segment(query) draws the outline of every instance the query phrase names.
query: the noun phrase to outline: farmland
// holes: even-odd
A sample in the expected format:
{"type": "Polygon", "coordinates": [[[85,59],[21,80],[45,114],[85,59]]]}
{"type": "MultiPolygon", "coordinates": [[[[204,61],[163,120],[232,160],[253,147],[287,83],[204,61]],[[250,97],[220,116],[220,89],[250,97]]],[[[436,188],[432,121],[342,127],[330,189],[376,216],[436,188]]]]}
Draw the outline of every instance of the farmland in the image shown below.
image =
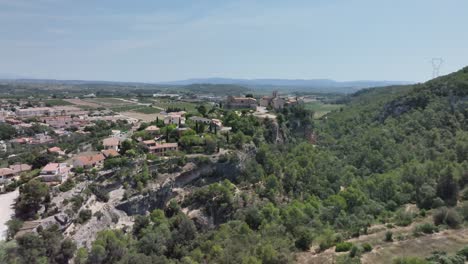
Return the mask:
{"type": "Polygon", "coordinates": [[[332,111],[340,109],[340,108],[344,106],[340,104],[328,104],[318,101],[311,101],[313,102],[309,102],[305,103],[305,107],[306,109],[314,111],[314,118],[319,118],[323,116],[332,111]]]}

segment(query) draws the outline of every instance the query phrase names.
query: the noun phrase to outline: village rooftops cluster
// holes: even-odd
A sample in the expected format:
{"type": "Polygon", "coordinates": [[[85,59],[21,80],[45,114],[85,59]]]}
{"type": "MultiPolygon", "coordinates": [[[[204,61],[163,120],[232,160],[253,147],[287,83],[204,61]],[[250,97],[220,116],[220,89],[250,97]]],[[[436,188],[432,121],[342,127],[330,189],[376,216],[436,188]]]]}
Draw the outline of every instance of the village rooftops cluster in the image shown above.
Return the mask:
{"type": "Polygon", "coordinates": [[[283,97],[279,96],[278,92],[274,91],[271,96],[264,96],[257,102],[256,98],[248,97],[240,97],[228,96],[225,103],[225,107],[229,109],[256,109],[257,106],[270,107],[276,110],[283,109],[283,108],[303,103],[303,99],[296,97],[283,97]]]}
{"type": "Polygon", "coordinates": [[[264,107],[270,107],[276,110],[279,110],[289,106],[297,105],[303,103],[303,100],[298,98],[299,97],[280,97],[277,91],[273,91],[272,96],[265,96],[261,98],[259,104],[264,107]]]}
{"type": "Polygon", "coordinates": [[[226,102],[225,107],[229,109],[240,109],[245,108],[256,109],[257,105],[257,101],[255,98],[249,97],[240,97],[228,96],[226,102]]]}

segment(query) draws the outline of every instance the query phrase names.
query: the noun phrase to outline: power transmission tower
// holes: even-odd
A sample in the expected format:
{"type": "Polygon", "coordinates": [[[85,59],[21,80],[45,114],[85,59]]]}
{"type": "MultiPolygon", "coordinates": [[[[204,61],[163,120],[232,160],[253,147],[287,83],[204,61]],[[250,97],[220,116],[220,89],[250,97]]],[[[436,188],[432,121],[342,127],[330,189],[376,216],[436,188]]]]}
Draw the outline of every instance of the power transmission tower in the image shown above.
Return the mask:
{"type": "Polygon", "coordinates": [[[440,73],[440,69],[442,65],[444,62],[443,58],[432,58],[431,61],[432,66],[433,70],[433,78],[435,78],[439,77],[440,73]]]}

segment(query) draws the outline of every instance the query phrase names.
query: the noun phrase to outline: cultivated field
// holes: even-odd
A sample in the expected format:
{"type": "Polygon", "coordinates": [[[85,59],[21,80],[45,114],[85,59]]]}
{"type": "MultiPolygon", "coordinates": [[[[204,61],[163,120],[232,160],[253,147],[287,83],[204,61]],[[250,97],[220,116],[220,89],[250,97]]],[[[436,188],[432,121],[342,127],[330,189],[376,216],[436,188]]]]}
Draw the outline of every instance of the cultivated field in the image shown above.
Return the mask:
{"type": "Polygon", "coordinates": [[[319,118],[334,110],[340,109],[344,105],[336,104],[326,104],[319,101],[311,101],[313,102],[308,102],[304,104],[305,108],[310,110],[314,111],[314,118],[319,118]]]}
{"type": "Polygon", "coordinates": [[[102,106],[96,103],[87,101],[80,99],[64,99],[64,101],[65,101],[78,106],[92,108],[97,108],[102,106]]]}
{"type": "Polygon", "coordinates": [[[160,120],[164,120],[164,116],[158,113],[150,114],[146,114],[132,111],[128,111],[126,112],[122,112],[119,114],[133,118],[139,119],[145,122],[150,122],[155,121],[158,116],[160,120]]]}

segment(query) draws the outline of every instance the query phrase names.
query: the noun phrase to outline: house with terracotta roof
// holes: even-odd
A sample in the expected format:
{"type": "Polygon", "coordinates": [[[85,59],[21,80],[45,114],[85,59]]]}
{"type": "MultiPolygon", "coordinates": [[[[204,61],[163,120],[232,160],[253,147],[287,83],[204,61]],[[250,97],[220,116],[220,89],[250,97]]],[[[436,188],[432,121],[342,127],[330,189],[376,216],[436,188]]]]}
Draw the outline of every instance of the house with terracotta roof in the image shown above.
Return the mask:
{"type": "Polygon", "coordinates": [[[98,153],[100,154],[81,156],[75,157],[73,160],[73,166],[77,168],[95,168],[102,167],[105,159],[105,157],[102,153],[98,153]]]}
{"type": "Polygon", "coordinates": [[[150,126],[149,126],[144,130],[147,132],[152,134],[156,134],[159,133],[160,129],[160,128],[154,125],[150,126]]]}
{"type": "Polygon", "coordinates": [[[39,176],[38,177],[42,181],[48,184],[53,185],[60,184],[66,180],[69,176],[71,168],[67,163],[48,163],[41,171],[39,176]]]}
{"type": "Polygon", "coordinates": [[[52,147],[48,149],[47,152],[50,153],[55,153],[59,155],[65,155],[65,152],[60,149],[62,148],[56,147],[52,147]]]}
{"type": "Polygon", "coordinates": [[[119,151],[120,144],[120,140],[118,138],[114,137],[110,137],[103,140],[103,143],[104,149],[108,150],[109,149],[113,149],[117,151],[119,151]]]}
{"type": "Polygon", "coordinates": [[[144,140],[143,142],[142,140],[142,144],[146,146],[147,147],[153,146],[156,145],[156,141],[154,140],[144,140]]]}
{"type": "Polygon", "coordinates": [[[168,154],[168,152],[173,151],[177,151],[178,149],[178,144],[176,143],[159,143],[154,140],[145,140],[147,141],[142,141],[142,144],[147,148],[149,152],[155,154],[159,156],[164,156],[168,154]]]}
{"type": "Polygon", "coordinates": [[[29,137],[19,137],[21,138],[16,138],[11,140],[10,142],[12,143],[23,144],[31,144],[33,142],[33,138],[29,137]]]}
{"type": "Polygon", "coordinates": [[[18,179],[20,174],[23,172],[31,171],[32,167],[30,165],[26,164],[14,164],[16,165],[11,165],[7,168],[0,168],[0,183],[7,183],[13,179],[18,179]]]}
{"type": "Polygon", "coordinates": [[[15,172],[10,168],[0,168],[0,184],[6,183],[7,182],[13,178],[14,178],[15,174],[15,172]]]}
{"type": "Polygon", "coordinates": [[[178,144],[176,143],[158,143],[154,145],[148,147],[149,152],[157,155],[158,156],[165,156],[169,154],[169,152],[177,151],[178,149],[178,144]]]}
{"type": "Polygon", "coordinates": [[[117,150],[111,149],[107,149],[109,150],[102,150],[101,152],[105,157],[106,158],[110,158],[118,156],[120,156],[119,152],[115,151],[117,150]]]}
{"type": "Polygon", "coordinates": [[[32,166],[27,164],[13,164],[15,165],[10,165],[9,168],[13,170],[15,174],[19,174],[23,172],[31,171],[32,170],[32,166]]]}
{"type": "Polygon", "coordinates": [[[171,124],[180,125],[184,125],[186,120],[185,116],[183,116],[187,113],[184,111],[180,111],[178,112],[173,112],[167,113],[167,114],[164,118],[164,124],[168,125],[171,124]]]}

